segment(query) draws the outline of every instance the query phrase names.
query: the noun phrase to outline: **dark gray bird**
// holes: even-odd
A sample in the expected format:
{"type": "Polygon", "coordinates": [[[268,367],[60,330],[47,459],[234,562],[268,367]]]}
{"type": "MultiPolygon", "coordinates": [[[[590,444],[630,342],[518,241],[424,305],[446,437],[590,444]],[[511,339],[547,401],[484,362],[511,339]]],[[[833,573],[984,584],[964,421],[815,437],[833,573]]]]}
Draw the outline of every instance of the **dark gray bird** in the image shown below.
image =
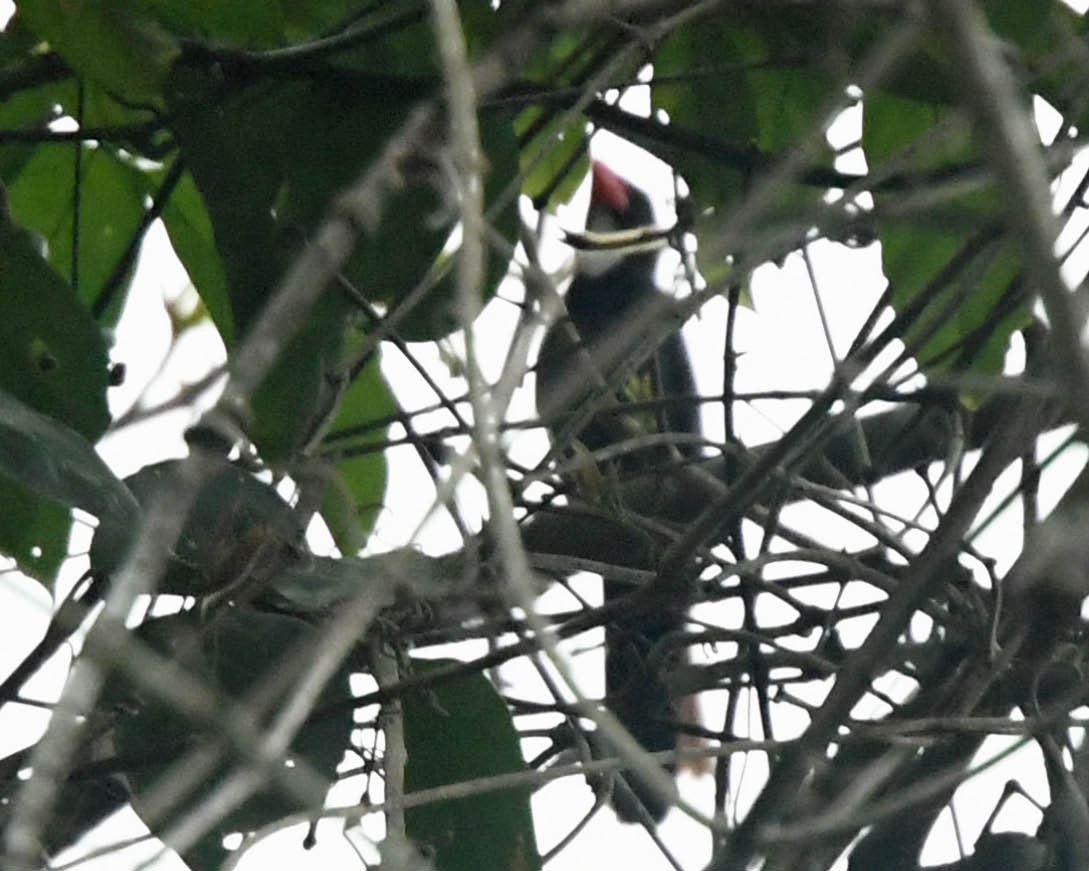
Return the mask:
{"type": "MultiPolygon", "coordinates": [[[[681,334],[673,332],[613,395],[607,395],[590,418],[578,414],[581,405],[629,359],[651,319],[660,316],[666,299],[655,284],[655,270],[662,243],[653,233],[654,215],[648,195],[599,162],[592,164],[592,192],[586,225],[588,250],[579,250],[574,276],[565,298],[567,317],[549,327],[537,363],[537,405],[539,416],[566,445],[578,442],[591,453],[643,436],[658,434],[699,434],[699,421],[691,366],[681,334]],[[627,242],[613,249],[611,241],[627,242]]],[[[650,752],[676,749],[676,712],[663,678],[663,668],[679,659],[678,647],[660,644],[684,625],[684,613],[659,609],[606,625],[606,685],[608,706],[639,743],[650,752]]],[[[635,446],[601,464],[612,478],[651,473],[697,451],[691,441],[635,446]]],[[[631,792],[614,789],[613,806],[622,821],[637,822],[643,818],[636,800],[656,822],[668,808],[633,775],[628,775],[631,792]]],[[[605,579],[605,602],[632,594],[632,587],[605,579]]]]}

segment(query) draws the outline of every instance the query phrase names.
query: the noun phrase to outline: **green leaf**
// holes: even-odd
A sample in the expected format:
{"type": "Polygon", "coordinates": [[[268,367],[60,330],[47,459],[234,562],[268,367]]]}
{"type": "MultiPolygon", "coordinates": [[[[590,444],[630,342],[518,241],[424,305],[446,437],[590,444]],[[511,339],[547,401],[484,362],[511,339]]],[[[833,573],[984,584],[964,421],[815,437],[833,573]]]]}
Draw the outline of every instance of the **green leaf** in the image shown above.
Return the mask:
{"type": "MultiPolygon", "coordinates": [[[[264,699],[264,709],[270,717],[278,713],[283,698],[308,664],[297,656],[301,644],[316,634],[308,623],[292,617],[240,607],[223,609],[205,621],[198,609],[147,621],[136,630],[136,636],[196,677],[206,680],[222,698],[242,703],[273,674],[280,690],[273,699],[264,699]]],[[[112,737],[118,758],[133,761],[130,769],[123,771],[133,793],[132,804],[138,815],[147,812],[142,798],[177,760],[203,740],[216,738],[163,702],[134,690],[116,677],[103,695],[102,704],[118,718],[112,737]]],[[[319,696],[315,711],[335,706],[336,714],[325,710],[305,721],[291,745],[289,759],[301,759],[331,783],[348,746],[353,723],[347,667],[343,665],[319,696]]],[[[193,869],[219,868],[227,854],[221,840],[232,832],[248,833],[305,808],[295,799],[270,786],[259,791],[229,815],[183,857],[193,869]]],[[[240,761],[229,752],[210,776],[158,821],[149,820],[156,835],[164,836],[183,815],[199,805],[240,761]]]]}
{"type": "MultiPolygon", "coordinates": [[[[48,589],[67,555],[67,544],[71,529],[69,509],[62,505],[43,498],[3,474],[0,478],[0,502],[4,509],[0,522],[0,552],[16,561],[20,571],[38,581],[48,589]]],[[[5,450],[0,443],[0,454],[5,450]]]]}
{"type": "Polygon", "coordinates": [[[284,4],[265,0],[233,0],[229,4],[214,0],[142,0],[143,4],[158,22],[167,27],[172,33],[218,44],[224,44],[251,49],[267,48],[284,44],[284,4]]]}
{"type": "Polygon", "coordinates": [[[1000,372],[1009,335],[1027,323],[1031,309],[1020,284],[1021,258],[1004,234],[1005,208],[991,182],[965,183],[981,177],[981,162],[968,125],[957,123],[951,109],[874,90],[865,101],[863,142],[867,157],[880,177],[893,169],[892,177],[899,183],[874,194],[881,214],[890,215],[879,223],[883,268],[892,288],[891,303],[901,317],[899,334],[924,371],[971,370],[980,376],[1000,372]],[[901,196],[913,204],[911,209],[897,207],[901,196]]]}
{"type": "Polygon", "coordinates": [[[387,464],[385,452],[381,449],[388,432],[387,422],[398,408],[381,370],[376,353],[344,393],[330,431],[331,439],[327,443],[336,459],[335,478],[325,484],[322,501],[322,514],[341,553],[347,555],[355,554],[364,546],[381,510],[387,481],[387,464]],[[350,432],[350,437],[337,437],[350,432]]]}
{"type": "MultiPolygon", "coordinates": [[[[317,141],[311,143],[312,153],[299,154],[284,131],[293,127],[292,112],[304,108],[310,85],[295,83],[255,87],[225,99],[202,89],[210,86],[198,80],[180,101],[174,114],[176,132],[193,179],[207,209],[226,280],[229,316],[215,296],[217,288],[206,283],[210,300],[217,302],[217,325],[230,324],[234,338],[244,334],[275,287],[292,253],[318,218],[302,225],[295,214],[288,218],[278,197],[288,186],[289,162],[326,164],[313,158],[322,149],[317,141]],[[273,213],[278,207],[285,217],[284,232],[279,229],[273,213]]],[[[253,423],[249,433],[269,463],[288,462],[329,408],[328,384],[324,375],[338,359],[350,306],[344,298],[326,293],[253,397],[253,423]]],[[[336,159],[329,171],[351,174],[360,164],[344,167],[336,159]]],[[[334,191],[326,189],[311,193],[324,207],[334,191]]],[[[189,236],[189,242],[200,250],[199,237],[189,236]]],[[[297,122],[305,128],[309,122],[301,117],[297,122]]]]}
{"type": "MultiPolygon", "coordinates": [[[[72,82],[63,80],[68,76],[62,76],[60,80],[29,86],[22,84],[0,92],[0,130],[43,129],[58,116],[57,107],[65,105],[76,91],[72,82]]],[[[19,73],[41,65],[42,61],[35,49],[39,40],[27,30],[20,16],[16,15],[0,34],[0,68],[5,76],[10,76],[19,83],[19,73]]],[[[5,143],[0,150],[0,176],[8,185],[39,146],[33,144],[5,143]]]]}
{"type": "MultiPolygon", "coordinates": [[[[160,592],[188,596],[200,596],[218,591],[253,573],[272,573],[296,560],[303,547],[303,530],[294,512],[272,487],[239,468],[225,464],[207,483],[188,514],[182,533],[172,548],[170,559],[158,588],[160,592]]],[[[104,522],[97,529],[91,545],[90,560],[92,568],[106,576],[115,573],[123,562],[138,528],[137,524],[118,525],[104,522]]],[[[154,499],[168,492],[181,461],[170,460],[145,467],[124,481],[140,507],[146,509],[154,499]]]]}
{"type": "Polygon", "coordinates": [[[104,339],[97,325],[69,288],[43,259],[31,235],[7,220],[0,221],[0,388],[38,411],[74,429],[88,440],[95,440],[105,431],[110,419],[106,402],[108,363],[104,339]]]}
{"type": "Polygon", "coordinates": [[[1085,98],[1083,63],[1076,53],[1069,50],[1070,46],[1084,41],[1089,28],[1089,19],[1065,3],[1038,4],[1032,0],[989,0],[984,5],[991,23],[997,33],[1014,44],[1020,53],[1017,63],[1018,71],[1029,73],[1025,81],[1026,92],[1039,95],[1064,116],[1067,125],[1084,130],[1089,116],[1089,103],[1085,98]]]}
{"type": "Polygon", "coordinates": [[[122,528],[133,526],[138,515],[136,503],[129,491],[113,474],[82,435],[60,422],[35,410],[0,388],[0,501],[5,509],[0,515],[0,551],[15,559],[22,570],[44,582],[51,579],[67,553],[70,507],[78,507],[99,518],[101,524],[122,528]]]}
{"type": "Polygon", "coordinates": [[[213,227],[204,202],[195,186],[191,175],[185,172],[166,205],[162,218],[173,247],[227,348],[234,346],[235,330],[223,262],[216,247],[213,227]]]}
{"type": "MultiPolygon", "coordinates": [[[[153,114],[147,109],[123,104],[109,94],[95,81],[82,79],[57,56],[42,53],[43,43],[26,26],[23,16],[16,14],[0,35],[0,117],[0,130],[34,130],[45,133],[50,122],[67,115],[81,120],[85,127],[108,127],[119,128],[151,120],[153,114]]],[[[4,144],[0,154],[0,176],[9,181],[17,174],[18,164],[40,148],[73,148],[58,143],[26,144],[12,142],[4,144]]],[[[141,145],[131,151],[138,154],[141,145]]]]}
{"type": "MultiPolygon", "coordinates": [[[[405,697],[402,702],[408,763],[404,774],[407,793],[507,773],[527,770],[509,711],[496,690],[482,674],[472,674],[405,697]]],[[[432,847],[436,871],[530,871],[541,868],[530,811],[530,787],[516,787],[457,799],[438,801],[406,810],[406,832],[414,842],[432,847]]],[[[455,662],[451,660],[414,660],[415,670],[423,673],[455,662]]]]}
{"type": "Polygon", "coordinates": [[[522,190],[532,201],[535,208],[540,209],[570,201],[589,168],[587,128],[581,115],[564,124],[564,116],[551,109],[532,106],[520,113],[515,122],[514,129],[523,145],[520,151],[520,169],[525,174],[522,190]]]}
{"type": "Polygon", "coordinates": [[[100,84],[112,94],[131,104],[156,104],[160,99],[160,85],[179,51],[176,42],[147,12],[146,5],[126,0],[25,0],[19,4],[19,11],[25,23],[80,75],[100,84]]]}
{"type": "MultiPolygon", "coordinates": [[[[488,111],[479,118],[481,142],[485,157],[484,192],[487,209],[485,216],[493,230],[512,246],[517,235],[517,192],[505,200],[500,200],[519,171],[518,147],[512,120],[507,113],[488,111]]],[[[457,270],[453,267],[430,293],[426,301],[400,323],[398,332],[408,341],[428,341],[443,337],[461,326],[458,310],[457,270]]],[[[481,289],[485,302],[495,294],[510,265],[506,250],[490,246],[487,251],[486,271],[481,289]]],[[[396,259],[388,256],[388,251],[402,247],[397,241],[395,232],[388,232],[384,223],[379,240],[394,248],[369,245],[363,250],[384,256],[387,261],[396,259]]],[[[436,260],[454,265],[454,252],[443,252],[436,260]]],[[[357,281],[363,277],[357,272],[357,281]]]]}
{"type": "MultiPolygon", "coordinates": [[[[1054,25],[1057,21],[1047,21],[1054,15],[1051,7],[1064,6],[1065,4],[1042,4],[1034,0],[986,0],[981,5],[986,13],[988,21],[996,36],[1014,43],[1031,58],[1039,58],[1056,47],[1054,43],[1056,33],[1060,32],[1045,24],[1054,25]]],[[[1063,24],[1071,23],[1068,18],[1063,24]]]]}
{"type": "MultiPolygon", "coordinates": [[[[96,300],[128,247],[144,216],[144,200],[152,191],[151,179],[131,162],[105,147],[84,146],[82,150],[82,177],[79,190],[79,296],[89,305],[96,300]]],[[[50,263],[60,275],[71,278],[73,238],[73,217],[76,213],[75,156],[71,147],[44,144],[38,148],[8,188],[12,213],[20,223],[41,233],[47,241],[50,263]]],[[[116,321],[124,295],[116,294],[110,322],[116,321]]]]}
{"type": "Polygon", "coordinates": [[[172,86],[174,131],[196,187],[203,199],[226,277],[236,337],[246,330],[272,288],[285,260],[282,240],[277,239],[272,210],[282,179],[276,147],[281,126],[288,126],[288,117],[276,108],[281,104],[274,90],[259,86],[230,97],[222,97],[214,91],[214,81],[195,75],[192,81],[184,80],[181,70],[172,86]]]}
{"type": "MultiPolygon", "coordinates": [[[[749,82],[747,65],[763,56],[763,46],[747,47],[739,44],[738,28],[724,16],[699,19],[680,29],[667,40],[655,56],[655,80],[652,85],[652,107],[668,114],[670,124],[687,131],[705,133],[715,142],[731,146],[739,152],[749,148],[759,137],[756,97],[749,82]],[[706,64],[707,58],[715,58],[713,67],[706,64]]],[[[722,208],[740,199],[749,169],[745,166],[686,150],[678,150],[673,156],[675,167],[687,181],[701,208],[713,205],[722,208]]]]}
{"type": "MultiPolygon", "coordinates": [[[[178,77],[175,129],[198,190],[203,195],[225,271],[235,335],[243,335],[305,239],[318,227],[332,201],[370,165],[417,99],[430,91],[430,84],[325,69],[304,80],[260,85],[223,97],[212,82],[178,77]]],[[[252,399],[253,422],[249,432],[268,463],[288,464],[334,410],[345,357],[344,344],[361,322],[356,293],[372,303],[392,306],[431,271],[449,235],[453,213],[437,224],[441,206],[426,174],[409,174],[404,187],[391,193],[377,231],[363,239],[343,271],[350,287],[331,288],[318,303],[252,399]]],[[[517,173],[517,151],[507,118],[495,112],[481,121],[490,169],[486,182],[490,203],[517,173]]],[[[434,338],[453,329],[454,280],[448,277],[400,325],[401,334],[414,339],[434,338]]],[[[514,239],[515,205],[513,198],[489,218],[509,239],[514,239]]],[[[488,291],[493,293],[507,267],[506,256],[493,255],[489,262],[488,291]]]]}
{"type": "Polygon", "coordinates": [[[342,23],[349,15],[358,14],[358,4],[353,0],[302,0],[304,1],[282,4],[282,12],[285,22],[285,34],[290,42],[299,41],[329,30],[331,25],[342,23]]]}
{"type": "MultiPolygon", "coordinates": [[[[684,133],[694,145],[670,148],[669,159],[687,183],[699,214],[725,214],[744,197],[762,173],[816,124],[818,112],[837,96],[843,82],[821,62],[806,63],[826,25],[819,13],[795,10],[788,13],[754,10],[741,21],[725,14],[696,18],[674,34],[656,55],[652,97],[653,108],[667,112],[670,124],[684,133]]],[[[813,210],[822,191],[817,185],[782,185],[775,202],[758,219],[759,227],[774,226],[781,230],[783,223],[813,210]]],[[[809,156],[809,167],[831,167],[831,154],[823,140],[816,141],[809,156]]]]}
{"type": "Polygon", "coordinates": [[[341,372],[342,344],[354,312],[342,297],[327,292],[312,308],[306,323],[282,351],[269,373],[251,397],[249,433],[265,461],[275,466],[287,466],[293,462],[298,451],[313,438],[329,415],[333,414],[340,397],[337,382],[341,372]]]}
{"type": "Polygon", "coordinates": [[[31,408],[4,390],[0,388],[0,471],[38,494],[63,505],[81,508],[104,521],[108,519],[118,523],[134,521],[136,504],[128,489],[117,479],[82,435],[62,423],[31,408]]]}
{"type": "MultiPolygon", "coordinates": [[[[952,105],[956,100],[956,74],[949,64],[949,56],[942,43],[941,34],[932,31],[917,37],[914,51],[902,58],[881,82],[881,90],[886,93],[940,107],[952,105]]],[[[843,41],[843,45],[854,63],[859,63],[872,56],[874,50],[880,51],[894,28],[901,26],[896,19],[879,14],[857,16],[843,41]]]]}
{"type": "MultiPolygon", "coordinates": [[[[536,83],[527,87],[525,97],[527,104],[515,117],[512,127],[517,135],[523,184],[522,192],[529,196],[535,208],[546,209],[569,201],[585,178],[589,163],[588,156],[589,126],[582,113],[572,113],[563,102],[545,101],[538,106],[529,101],[536,88],[546,97],[559,88],[580,86],[586,74],[585,55],[588,45],[596,42],[596,35],[559,30],[541,51],[527,59],[524,74],[527,82],[536,83]]],[[[500,16],[511,20],[526,12],[524,4],[511,2],[500,5],[500,16]]]]}
{"type": "MultiPolygon", "coordinates": [[[[434,27],[426,6],[412,0],[386,0],[353,15],[353,28],[361,34],[358,48],[337,54],[336,63],[357,71],[405,78],[438,81],[443,74],[439,51],[435,42],[434,27]],[[374,34],[369,38],[362,37],[366,33],[374,34]]],[[[457,0],[458,9],[470,59],[475,61],[491,46],[499,33],[500,16],[490,0],[457,0]]]]}
{"type": "Polygon", "coordinates": [[[969,129],[965,124],[957,124],[949,107],[940,103],[909,98],[875,89],[866,99],[864,107],[863,145],[868,159],[877,167],[894,156],[902,168],[922,171],[966,164],[976,156],[969,129]]]}

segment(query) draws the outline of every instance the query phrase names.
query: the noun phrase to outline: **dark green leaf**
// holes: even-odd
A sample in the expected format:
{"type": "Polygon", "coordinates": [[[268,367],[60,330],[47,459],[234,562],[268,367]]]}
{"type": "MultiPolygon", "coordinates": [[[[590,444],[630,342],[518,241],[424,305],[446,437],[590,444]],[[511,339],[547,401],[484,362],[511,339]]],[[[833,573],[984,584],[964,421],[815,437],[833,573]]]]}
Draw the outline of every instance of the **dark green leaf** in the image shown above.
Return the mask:
{"type": "Polygon", "coordinates": [[[905,217],[883,219],[879,227],[884,271],[892,287],[892,304],[901,316],[900,336],[925,371],[973,369],[978,375],[999,372],[1009,334],[1027,323],[1030,309],[1020,286],[1020,256],[1003,234],[1004,207],[992,186],[987,182],[968,127],[957,121],[948,108],[875,91],[866,98],[863,147],[878,173],[885,173],[881,162],[892,163],[897,184],[876,195],[878,207],[886,213],[905,217]],[[900,197],[915,201],[910,209],[897,208],[900,197]]]}
{"type": "Polygon", "coordinates": [[[358,14],[358,4],[352,0],[305,0],[301,2],[282,4],[282,11],[285,21],[285,34],[290,41],[297,41],[321,34],[329,30],[331,25],[343,23],[350,14],[358,14]]]}
{"type": "Polygon", "coordinates": [[[166,205],[162,217],[173,247],[227,348],[234,346],[235,329],[223,264],[216,246],[212,224],[204,203],[192,180],[192,176],[186,172],[182,177],[166,205]]]}
{"type": "MultiPolygon", "coordinates": [[[[224,465],[207,483],[190,511],[159,586],[159,592],[188,596],[199,596],[220,590],[254,572],[271,572],[294,561],[302,545],[303,531],[295,514],[272,487],[235,466],[224,465]]],[[[97,529],[90,551],[91,567],[107,576],[114,573],[122,564],[138,527],[134,524],[119,526],[103,522],[97,529]]],[[[168,495],[180,461],[170,460],[145,467],[124,481],[141,507],[147,508],[153,499],[168,495]]]]}
{"type": "Polygon", "coordinates": [[[0,550],[17,560],[23,570],[42,580],[50,579],[65,554],[69,527],[69,507],[78,507],[99,518],[101,524],[122,528],[132,528],[138,515],[137,505],[129,491],[112,473],[83,436],[62,423],[29,407],[0,388],[0,502],[4,509],[0,516],[0,550]]]}
{"type": "MultiPolygon", "coordinates": [[[[279,688],[272,701],[265,699],[265,712],[274,716],[281,706],[277,703],[291,689],[290,677],[300,677],[308,662],[298,656],[300,645],[315,635],[309,623],[292,617],[244,608],[227,608],[204,621],[198,609],[148,621],[137,630],[137,636],[190,673],[209,682],[221,697],[241,704],[270,677],[279,688]]],[[[119,717],[112,739],[119,758],[133,760],[132,769],[126,771],[137,813],[144,813],[142,795],[161,779],[171,765],[203,740],[214,738],[164,702],[128,688],[123,680],[115,679],[103,695],[103,705],[115,706],[119,717]]],[[[335,705],[339,713],[314,715],[303,724],[292,744],[288,758],[301,759],[331,783],[347,748],[353,724],[347,666],[342,668],[326,686],[317,702],[316,709],[335,705]]],[[[296,799],[271,786],[261,790],[232,812],[184,858],[193,870],[219,868],[227,853],[221,842],[224,836],[233,832],[248,833],[303,808],[296,799]]],[[[160,820],[151,820],[155,834],[165,835],[180,817],[197,806],[231,771],[238,759],[229,752],[211,776],[160,820]]]]}
{"type": "MultiPolygon", "coordinates": [[[[505,703],[484,675],[475,674],[405,697],[403,707],[408,764],[405,773],[406,791],[411,792],[526,769],[515,730],[505,703]]],[[[517,787],[463,798],[439,801],[406,810],[407,835],[417,843],[432,847],[437,871],[475,871],[485,868],[495,871],[530,871],[541,867],[529,808],[530,787],[517,787]]],[[[451,660],[415,661],[415,669],[421,672],[451,664],[451,660]]]]}
{"type": "Polygon", "coordinates": [[[1053,14],[1051,7],[1065,4],[1042,4],[1034,0],[986,0],[981,5],[986,13],[988,22],[996,35],[1017,45],[1029,57],[1038,57],[1055,47],[1053,43],[1057,31],[1046,24],[1053,14]]]}
{"type": "MultiPolygon", "coordinates": [[[[15,560],[22,572],[50,587],[57,571],[67,555],[67,545],[70,533],[70,512],[65,506],[41,497],[16,482],[4,474],[0,478],[0,504],[4,507],[0,518],[0,553],[15,560]]],[[[5,449],[0,444],[0,453],[5,449]]]]}
{"type": "MultiPolygon", "coordinates": [[[[517,191],[507,190],[519,171],[517,142],[510,117],[504,112],[485,112],[480,119],[480,136],[487,163],[484,179],[484,191],[487,208],[485,216],[494,230],[513,247],[517,220],[517,191]]],[[[427,301],[400,323],[398,332],[405,338],[412,341],[430,341],[444,336],[461,326],[457,303],[458,295],[456,269],[452,268],[427,297],[427,301]]],[[[486,272],[481,290],[485,301],[493,296],[509,268],[508,249],[489,247],[486,272]]],[[[381,249],[374,245],[367,245],[362,252],[384,253],[386,261],[395,260],[387,255],[390,248],[381,249]]],[[[380,238],[396,249],[404,246],[396,242],[396,237],[383,231],[380,238]]],[[[445,252],[438,260],[453,265],[453,257],[445,252]]],[[[357,271],[357,279],[362,279],[362,273],[357,271]]],[[[395,286],[391,275],[390,286],[395,286]]]]}
{"type": "Polygon", "coordinates": [[[229,3],[216,2],[216,0],[157,0],[154,5],[154,13],[158,21],[172,33],[219,44],[228,44],[251,49],[265,48],[283,44],[285,4],[263,0],[233,0],[229,3]]]}
{"type": "Polygon", "coordinates": [[[272,210],[281,179],[272,133],[288,123],[288,117],[277,112],[277,100],[269,95],[269,89],[258,87],[229,99],[217,98],[210,82],[196,76],[192,82],[175,81],[176,101],[174,130],[197,189],[203,198],[228,284],[232,321],[237,336],[246,330],[271,289],[284,261],[283,243],[276,238],[272,210]]]}
{"type": "Polygon", "coordinates": [[[42,258],[32,236],[7,220],[0,222],[0,387],[35,409],[67,425],[92,442],[104,432],[110,420],[106,400],[108,365],[105,343],[99,328],[72,292],[42,258]]]}
{"type": "Polygon", "coordinates": [[[531,107],[520,113],[515,123],[515,130],[523,144],[520,153],[520,168],[525,175],[522,190],[539,209],[568,201],[584,178],[589,166],[587,133],[585,120],[580,115],[564,123],[565,116],[547,108],[531,107]]]}
{"type": "MultiPolygon", "coordinates": [[[[176,131],[197,187],[205,201],[224,266],[236,335],[243,334],[303,241],[320,223],[331,203],[370,164],[416,100],[431,89],[418,82],[327,70],[308,80],[257,86],[224,99],[198,78],[184,85],[179,77],[176,131]]],[[[266,460],[275,464],[288,462],[334,409],[344,356],[344,341],[359,321],[357,301],[342,288],[327,291],[253,398],[253,422],[250,433],[266,460]]],[[[371,302],[393,305],[430,272],[449,234],[452,215],[443,216],[435,193],[423,175],[410,177],[405,187],[391,195],[376,234],[364,238],[343,272],[353,290],[371,302]]],[[[516,151],[509,123],[498,114],[485,117],[482,127],[490,168],[487,180],[490,203],[516,174],[516,151]]],[[[435,338],[458,325],[452,311],[455,284],[448,277],[432,293],[426,303],[400,323],[401,332],[412,338],[435,338]]],[[[508,238],[514,238],[514,199],[490,218],[508,238]]],[[[507,266],[505,254],[491,257],[487,289],[492,293],[507,266]]]]}
{"type": "Polygon", "coordinates": [[[146,7],[123,0],[90,0],[74,4],[58,0],[37,0],[20,5],[20,12],[28,27],[60,54],[73,69],[131,104],[154,104],[160,99],[160,86],[178,51],[175,41],[147,12],[146,7]]]}
{"type": "MultiPolygon", "coordinates": [[[[244,333],[274,288],[291,254],[314,225],[300,222],[297,214],[287,218],[285,204],[277,199],[291,189],[288,164],[324,163],[314,157],[321,151],[319,130],[311,153],[303,155],[283,132],[297,122],[305,130],[311,123],[304,116],[292,121],[294,110],[304,111],[309,87],[300,83],[269,88],[259,86],[216,104],[216,96],[203,92],[180,103],[176,115],[176,131],[198,190],[203,196],[226,278],[230,309],[229,319],[220,304],[217,324],[231,324],[235,338],[244,333]],[[286,221],[284,232],[279,231],[273,214],[277,208],[286,221]]],[[[289,461],[329,408],[326,376],[338,359],[350,307],[342,297],[326,294],[253,398],[254,417],[251,435],[268,461],[278,463],[289,461]]],[[[344,184],[361,164],[345,167],[334,161],[328,169],[344,184]]],[[[324,208],[337,189],[324,188],[307,193],[324,208]]],[[[215,301],[214,277],[209,298],[215,301]]]]}
{"type": "MultiPolygon", "coordinates": [[[[387,0],[372,6],[361,14],[357,10],[351,28],[361,33],[358,45],[335,56],[339,66],[380,75],[423,80],[438,81],[443,71],[434,36],[434,27],[426,5],[415,0],[387,0]]],[[[458,0],[458,8],[470,58],[475,60],[493,43],[499,31],[500,17],[489,0],[458,0]]]]}
{"type": "MultiPolygon", "coordinates": [[[[806,63],[825,29],[820,13],[778,10],[776,14],[754,11],[741,21],[721,14],[695,19],[669,38],[655,58],[655,81],[652,87],[653,107],[667,112],[670,121],[690,144],[668,148],[668,159],[686,180],[699,213],[727,213],[733,203],[739,202],[766,169],[815,125],[818,113],[837,96],[844,83],[821,63],[806,63]]],[[[812,211],[820,190],[808,186],[784,186],[773,206],[759,219],[762,225],[812,211]]],[[[810,166],[830,167],[831,155],[819,140],[808,161],[810,166]]]]}
{"type": "Polygon", "coordinates": [[[335,465],[335,478],[325,484],[322,501],[322,514],[342,554],[356,554],[365,544],[382,507],[387,477],[386,455],[380,448],[386,437],[388,429],[386,423],[397,409],[396,403],[381,372],[378,355],[374,355],[343,395],[337,415],[330,429],[331,434],[352,432],[351,439],[337,438],[333,450],[338,458],[335,465]]]}
{"type": "Polygon", "coordinates": [[[342,369],[342,344],[345,333],[350,328],[354,313],[345,298],[328,292],[312,309],[304,327],[293,337],[251,399],[252,419],[248,431],[267,463],[285,466],[293,461],[297,451],[315,435],[329,415],[333,414],[340,397],[337,380],[342,369]]]}
{"type": "MultiPolygon", "coordinates": [[[[0,90],[0,131],[28,129],[44,130],[58,115],[57,107],[70,102],[75,90],[73,83],[62,69],[48,76],[44,84],[28,85],[22,78],[30,71],[41,69],[47,62],[34,51],[39,39],[27,30],[20,17],[16,16],[0,34],[0,75],[10,82],[10,86],[0,90]]],[[[0,150],[0,177],[8,185],[37,148],[33,144],[5,143],[0,150]]],[[[63,65],[50,63],[56,68],[63,65]]]]}
{"type": "MultiPolygon", "coordinates": [[[[524,96],[527,105],[515,117],[513,128],[517,135],[524,192],[538,209],[551,208],[568,201],[582,182],[588,168],[589,125],[581,112],[573,112],[568,100],[545,99],[539,104],[533,103],[534,89],[531,85],[524,96]]],[[[569,87],[574,91],[587,76],[586,62],[588,46],[597,43],[599,35],[559,31],[542,51],[527,60],[525,72],[526,81],[536,83],[542,98],[552,97],[554,90],[569,87]]],[[[525,13],[524,4],[506,3],[500,7],[500,15],[512,18],[525,13]]]]}
{"type": "MultiPolygon", "coordinates": [[[[702,133],[715,142],[741,150],[749,147],[759,136],[756,97],[750,85],[747,67],[763,53],[760,46],[747,52],[738,44],[737,25],[723,16],[695,20],[674,34],[655,55],[656,81],[652,89],[653,108],[667,112],[670,124],[687,131],[702,133]]],[[[749,168],[709,156],[680,150],[674,154],[676,168],[687,180],[701,206],[713,204],[721,208],[740,199],[749,168]]]]}

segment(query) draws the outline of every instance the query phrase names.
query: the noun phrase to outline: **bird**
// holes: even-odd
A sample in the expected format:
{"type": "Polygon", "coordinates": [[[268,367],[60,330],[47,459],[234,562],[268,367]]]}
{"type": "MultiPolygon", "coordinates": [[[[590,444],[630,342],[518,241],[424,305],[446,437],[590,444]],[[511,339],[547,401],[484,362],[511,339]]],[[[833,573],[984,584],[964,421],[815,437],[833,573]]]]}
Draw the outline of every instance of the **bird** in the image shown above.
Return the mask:
{"type": "MultiPolygon", "coordinates": [[[[675,331],[613,391],[608,391],[589,416],[577,413],[631,358],[647,327],[671,302],[654,281],[664,234],[654,232],[654,211],[647,193],[598,160],[591,163],[591,195],[584,236],[575,236],[585,250],[577,250],[572,280],[564,298],[566,315],[550,326],[543,339],[536,366],[537,412],[562,449],[565,440],[592,455],[612,447],[603,479],[650,474],[697,452],[693,439],[642,441],[645,435],[699,435],[699,419],[692,368],[683,338],[675,331]]],[[[650,753],[677,748],[677,714],[663,675],[679,657],[677,645],[662,644],[684,627],[685,614],[665,608],[645,611],[606,623],[606,704],[639,744],[650,753]]],[[[631,772],[625,778],[628,789],[614,787],[612,803],[619,820],[630,823],[662,820],[669,806],[631,772]]],[[[603,578],[606,604],[633,593],[631,585],[603,578]]]]}

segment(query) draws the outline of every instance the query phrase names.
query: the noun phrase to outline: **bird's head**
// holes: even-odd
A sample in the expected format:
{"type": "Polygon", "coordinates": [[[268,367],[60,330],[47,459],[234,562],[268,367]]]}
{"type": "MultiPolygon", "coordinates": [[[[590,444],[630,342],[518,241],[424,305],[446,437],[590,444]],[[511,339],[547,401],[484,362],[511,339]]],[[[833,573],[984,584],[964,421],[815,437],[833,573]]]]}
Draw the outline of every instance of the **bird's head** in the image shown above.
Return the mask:
{"type": "Polygon", "coordinates": [[[578,253],[577,272],[587,276],[601,275],[623,260],[634,255],[654,255],[667,244],[667,234],[655,226],[653,207],[647,194],[600,161],[593,161],[591,168],[592,186],[585,233],[566,233],[566,240],[578,253]]]}
{"type": "Polygon", "coordinates": [[[614,233],[620,231],[652,228],[654,224],[654,214],[648,195],[600,161],[593,161],[591,168],[592,183],[590,204],[586,224],[586,230],[596,233],[614,233]]]}

